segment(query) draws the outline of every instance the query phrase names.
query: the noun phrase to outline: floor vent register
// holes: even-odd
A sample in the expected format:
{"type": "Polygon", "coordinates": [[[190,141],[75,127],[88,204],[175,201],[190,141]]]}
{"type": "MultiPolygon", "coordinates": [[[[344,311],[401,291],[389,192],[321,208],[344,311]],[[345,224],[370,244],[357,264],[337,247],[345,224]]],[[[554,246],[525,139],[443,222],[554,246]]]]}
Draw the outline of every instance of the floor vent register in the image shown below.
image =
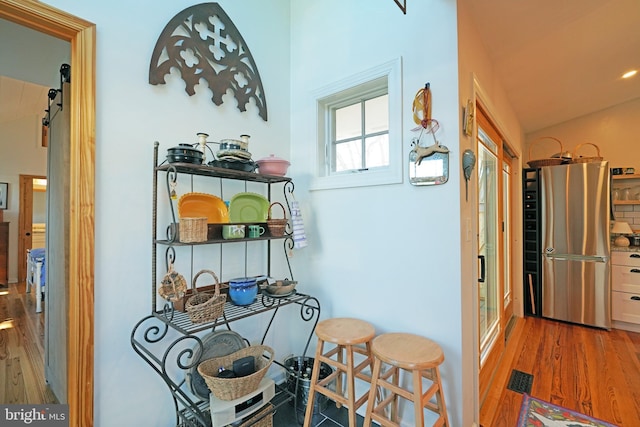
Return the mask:
{"type": "Polygon", "coordinates": [[[530,393],[533,381],[533,375],[514,369],[511,374],[507,387],[507,389],[520,393],[530,393]]]}

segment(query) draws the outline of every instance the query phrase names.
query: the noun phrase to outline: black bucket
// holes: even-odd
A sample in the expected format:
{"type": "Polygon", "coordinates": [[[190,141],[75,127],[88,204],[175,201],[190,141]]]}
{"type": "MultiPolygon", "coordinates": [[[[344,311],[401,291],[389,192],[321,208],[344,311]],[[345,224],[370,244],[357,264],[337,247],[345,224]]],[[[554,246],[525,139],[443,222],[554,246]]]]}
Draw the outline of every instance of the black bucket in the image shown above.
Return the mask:
{"type": "MultiPolygon", "coordinates": [[[[310,379],[315,359],[310,357],[294,356],[286,359],[284,365],[287,370],[287,389],[292,393],[296,393],[296,384],[297,386],[297,410],[304,415],[308,401],[310,385],[310,379]]],[[[313,411],[315,415],[322,410],[326,409],[329,399],[322,394],[316,393],[313,411]]],[[[319,376],[320,381],[331,374],[334,370],[327,364],[321,361],[319,376]]],[[[295,405],[295,401],[291,400],[291,405],[295,405]]]]}

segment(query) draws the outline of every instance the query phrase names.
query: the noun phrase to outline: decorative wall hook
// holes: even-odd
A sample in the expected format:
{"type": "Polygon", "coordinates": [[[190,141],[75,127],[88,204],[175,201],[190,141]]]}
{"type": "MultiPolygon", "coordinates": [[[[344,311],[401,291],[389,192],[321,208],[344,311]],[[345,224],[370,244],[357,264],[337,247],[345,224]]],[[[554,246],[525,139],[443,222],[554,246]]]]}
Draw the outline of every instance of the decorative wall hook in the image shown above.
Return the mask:
{"type": "Polygon", "coordinates": [[[219,107],[223,102],[223,97],[228,90],[232,91],[238,103],[237,108],[242,112],[246,111],[246,106],[253,99],[263,120],[267,121],[267,109],[264,91],[257,67],[247,45],[239,31],[218,3],[203,3],[185,9],[172,18],[163,30],[156,44],[152,55],[149,72],[149,83],[153,85],[165,84],[165,77],[173,68],[178,69],[186,86],[185,90],[191,96],[195,94],[195,87],[202,79],[206,80],[212,93],[212,102],[219,107]]]}

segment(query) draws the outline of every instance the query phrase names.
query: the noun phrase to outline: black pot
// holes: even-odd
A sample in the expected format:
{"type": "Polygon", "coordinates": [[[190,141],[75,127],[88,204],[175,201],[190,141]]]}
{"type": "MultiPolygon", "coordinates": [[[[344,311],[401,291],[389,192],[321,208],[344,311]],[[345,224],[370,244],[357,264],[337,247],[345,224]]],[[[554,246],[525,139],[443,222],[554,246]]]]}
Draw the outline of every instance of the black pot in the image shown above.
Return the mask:
{"type": "Polygon", "coordinates": [[[193,147],[189,144],[184,143],[172,148],[167,150],[167,161],[170,163],[183,163],[202,164],[203,160],[203,153],[199,150],[193,147]]]}

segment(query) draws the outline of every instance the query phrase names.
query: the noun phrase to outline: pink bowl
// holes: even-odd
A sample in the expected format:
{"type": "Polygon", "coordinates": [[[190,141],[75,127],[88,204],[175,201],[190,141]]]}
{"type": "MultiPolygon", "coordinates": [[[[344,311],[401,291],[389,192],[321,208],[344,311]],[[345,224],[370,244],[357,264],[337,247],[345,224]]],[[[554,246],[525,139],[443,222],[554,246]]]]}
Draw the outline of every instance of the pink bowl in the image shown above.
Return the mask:
{"type": "Polygon", "coordinates": [[[271,154],[270,156],[260,159],[256,161],[260,174],[264,174],[280,176],[284,176],[287,172],[290,162],[284,159],[274,156],[276,155],[271,154]]]}

